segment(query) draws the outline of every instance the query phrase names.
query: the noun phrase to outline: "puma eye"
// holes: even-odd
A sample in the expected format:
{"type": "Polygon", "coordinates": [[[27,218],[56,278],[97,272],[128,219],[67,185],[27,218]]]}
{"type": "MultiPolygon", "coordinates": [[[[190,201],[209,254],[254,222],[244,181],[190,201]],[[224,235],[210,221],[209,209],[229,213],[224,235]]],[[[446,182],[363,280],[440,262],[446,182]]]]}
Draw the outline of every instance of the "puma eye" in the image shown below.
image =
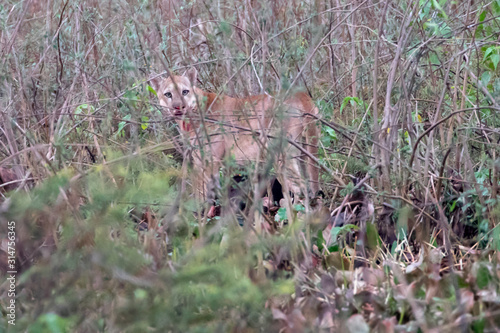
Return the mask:
{"type": "Polygon", "coordinates": [[[182,93],[183,96],[187,96],[185,95],[189,94],[189,90],[183,90],[182,93]]]}
{"type": "Polygon", "coordinates": [[[164,95],[168,98],[172,98],[172,93],[170,92],[166,92],[164,95]]]}

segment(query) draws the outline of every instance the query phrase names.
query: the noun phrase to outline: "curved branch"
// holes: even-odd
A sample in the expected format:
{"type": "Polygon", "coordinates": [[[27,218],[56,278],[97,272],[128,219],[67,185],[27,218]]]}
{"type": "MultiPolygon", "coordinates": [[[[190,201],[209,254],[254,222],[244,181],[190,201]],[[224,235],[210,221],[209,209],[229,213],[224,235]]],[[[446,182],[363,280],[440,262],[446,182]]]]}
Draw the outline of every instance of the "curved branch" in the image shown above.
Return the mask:
{"type": "Polygon", "coordinates": [[[492,106],[483,106],[485,107],[480,107],[468,108],[460,110],[455,111],[451,113],[447,116],[441,119],[429,127],[425,132],[421,134],[414,144],[412,154],[408,165],[410,169],[411,168],[414,160],[417,147],[421,140],[427,135],[436,127],[440,124],[446,121],[455,115],[463,112],[482,109],[493,109],[500,112],[500,108],[499,108],[492,106]]]}

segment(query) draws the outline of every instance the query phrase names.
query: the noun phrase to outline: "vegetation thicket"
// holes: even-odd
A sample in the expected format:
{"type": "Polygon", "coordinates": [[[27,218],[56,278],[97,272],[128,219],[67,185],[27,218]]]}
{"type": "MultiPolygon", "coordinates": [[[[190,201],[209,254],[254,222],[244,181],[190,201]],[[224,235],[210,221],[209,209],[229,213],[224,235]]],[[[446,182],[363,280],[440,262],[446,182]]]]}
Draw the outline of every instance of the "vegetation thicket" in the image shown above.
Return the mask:
{"type": "Polygon", "coordinates": [[[500,326],[500,212],[499,195],[500,155],[500,1],[496,0],[274,0],[132,0],[128,1],[68,0],[5,0],[0,3],[0,263],[0,331],[51,332],[495,332],[500,326]],[[229,155],[221,169],[217,202],[221,207],[219,216],[208,218],[193,194],[190,150],[172,119],[163,116],[149,79],[155,75],[182,74],[194,65],[198,72],[198,86],[206,91],[240,97],[265,93],[286,95],[300,90],[307,92],[318,106],[320,185],[325,195],[314,211],[296,195],[293,205],[264,209],[260,191],[280,173],[274,162],[283,146],[272,142],[262,154],[262,162],[240,168],[229,155]],[[16,326],[9,325],[8,236],[10,222],[15,221],[16,291],[16,326]]]}

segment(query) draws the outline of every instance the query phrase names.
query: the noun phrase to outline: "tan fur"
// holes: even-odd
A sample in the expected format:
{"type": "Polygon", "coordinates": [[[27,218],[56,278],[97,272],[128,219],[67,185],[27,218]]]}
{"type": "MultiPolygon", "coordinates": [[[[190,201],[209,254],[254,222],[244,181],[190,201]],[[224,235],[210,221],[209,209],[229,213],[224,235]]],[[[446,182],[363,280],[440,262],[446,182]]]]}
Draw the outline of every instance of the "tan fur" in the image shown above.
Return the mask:
{"type": "MultiPolygon", "coordinates": [[[[237,163],[243,165],[249,162],[265,161],[265,153],[276,154],[276,150],[267,151],[267,147],[277,144],[276,140],[284,134],[287,139],[294,140],[313,156],[317,158],[317,147],[319,132],[314,118],[304,114],[308,113],[316,115],[318,110],[309,96],[302,92],[296,93],[282,101],[266,94],[241,98],[234,98],[207,92],[196,87],[197,72],[193,67],[184,75],[151,80],[152,86],[156,90],[164,115],[174,117],[180,128],[182,136],[193,146],[194,174],[198,176],[196,186],[198,191],[206,190],[210,181],[217,181],[221,162],[229,156],[233,156],[237,163]]],[[[319,189],[318,180],[318,169],[310,159],[304,156],[303,152],[288,143],[282,139],[284,155],[278,157],[279,165],[285,164],[286,176],[290,181],[285,184],[290,190],[297,193],[305,190],[304,178],[308,180],[309,190],[315,195],[319,189]],[[306,168],[301,168],[300,159],[306,162],[306,168]]]]}

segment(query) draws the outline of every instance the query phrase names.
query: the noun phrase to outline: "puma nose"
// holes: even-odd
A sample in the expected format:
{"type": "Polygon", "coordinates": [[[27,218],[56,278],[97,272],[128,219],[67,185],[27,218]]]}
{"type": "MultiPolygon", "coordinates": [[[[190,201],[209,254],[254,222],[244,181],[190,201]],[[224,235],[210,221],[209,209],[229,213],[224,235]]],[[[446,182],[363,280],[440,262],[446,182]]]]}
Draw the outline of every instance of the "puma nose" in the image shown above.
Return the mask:
{"type": "Polygon", "coordinates": [[[185,105],[179,104],[174,104],[173,107],[174,111],[174,115],[178,116],[183,115],[183,112],[185,108],[185,105]]]}
{"type": "Polygon", "coordinates": [[[176,115],[182,114],[182,113],[185,109],[185,105],[181,104],[174,104],[173,107],[174,111],[176,115]]]}

